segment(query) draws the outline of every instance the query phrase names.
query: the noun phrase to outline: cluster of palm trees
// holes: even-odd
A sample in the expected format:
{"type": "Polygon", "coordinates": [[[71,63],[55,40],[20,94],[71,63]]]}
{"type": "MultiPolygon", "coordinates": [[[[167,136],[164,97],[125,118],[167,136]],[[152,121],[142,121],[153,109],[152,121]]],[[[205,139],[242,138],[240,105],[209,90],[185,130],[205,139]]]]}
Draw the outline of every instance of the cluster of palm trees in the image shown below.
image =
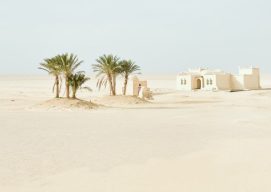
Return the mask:
{"type": "MultiPolygon", "coordinates": [[[[76,94],[79,89],[84,88],[90,90],[92,90],[88,87],[83,87],[83,84],[91,79],[86,76],[84,71],[76,71],[83,61],[79,60],[77,56],[73,54],[66,53],[49,58],[45,59],[40,65],[39,69],[47,71],[51,75],[55,78],[53,89],[56,93],[55,97],[58,98],[60,97],[62,78],[66,79],[65,80],[65,85],[66,97],[76,99],[76,94]],[[72,91],[72,97],[70,95],[72,91]]],[[[97,86],[100,90],[102,86],[106,87],[109,83],[110,91],[110,95],[116,96],[116,80],[118,76],[122,76],[124,79],[123,95],[126,95],[129,76],[134,73],[139,73],[140,67],[130,60],[122,60],[118,57],[113,55],[104,55],[99,57],[96,61],[97,63],[92,65],[93,69],[98,79],[97,86]]]]}
{"type": "Polygon", "coordinates": [[[82,87],[84,83],[91,79],[87,77],[86,76],[84,71],[77,71],[76,73],[76,69],[81,65],[83,61],[80,61],[76,55],[65,53],[67,54],[63,54],[55,56],[51,58],[44,59],[44,60],[40,65],[39,69],[47,71],[50,75],[53,75],[55,79],[54,83],[53,90],[56,94],[55,98],[59,98],[60,96],[62,77],[64,77],[65,81],[65,83],[66,97],[75,99],[77,91],[82,88],[85,88],[89,90],[91,89],[87,87],[82,87]],[[71,93],[70,88],[72,91],[72,98],[70,95],[71,93]]]}
{"type": "Polygon", "coordinates": [[[103,86],[105,86],[106,87],[109,83],[110,90],[110,94],[114,96],[116,95],[116,80],[119,75],[123,76],[124,80],[123,95],[126,95],[129,76],[134,73],[139,73],[140,69],[141,68],[137,65],[131,60],[122,60],[118,57],[113,55],[104,55],[99,57],[96,61],[97,63],[92,65],[93,69],[93,70],[96,74],[97,79],[98,77],[97,86],[99,89],[103,86]]]}

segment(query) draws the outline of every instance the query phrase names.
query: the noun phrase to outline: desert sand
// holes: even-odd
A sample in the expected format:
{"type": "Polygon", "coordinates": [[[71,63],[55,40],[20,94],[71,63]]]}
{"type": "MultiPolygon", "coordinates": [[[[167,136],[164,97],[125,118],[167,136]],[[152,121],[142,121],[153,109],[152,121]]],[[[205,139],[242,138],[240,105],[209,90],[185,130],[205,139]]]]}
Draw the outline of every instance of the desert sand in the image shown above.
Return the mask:
{"type": "Polygon", "coordinates": [[[148,76],[149,86],[154,93],[154,101],[144,101],[131,97],[107,97],[108,91],[95,89],[95,81],[91,80],[88,85],[93,88],[94,92],[81,91],[78,95],[80,99],[93,102],[87,107],[81,107],[82,103],[75,101],[68,103],[64,100],[57,102],[53,99],[52,88],[52,78],[45,76],[0,76],[0,191],[7,192],[136,192],[240,192],[254,191],[271,192],[271,155],[269,151],[271,147],[271,101],[270,78],[264,77],[262,81],[263,90],[255,91],[229,92],[206,92],[202,91],[184,92],[175,91],[175,76],[148,76]]]}

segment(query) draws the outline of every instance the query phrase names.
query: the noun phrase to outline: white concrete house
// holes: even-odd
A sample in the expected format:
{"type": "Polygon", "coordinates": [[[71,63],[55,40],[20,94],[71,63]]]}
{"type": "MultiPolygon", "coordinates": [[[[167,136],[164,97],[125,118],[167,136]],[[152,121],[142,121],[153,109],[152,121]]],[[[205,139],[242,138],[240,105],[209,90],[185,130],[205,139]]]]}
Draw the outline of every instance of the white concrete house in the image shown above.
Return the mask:
{"type": "Polygon", "coordinates": [[[180,73],[177,77],[177,90],[209,90],[213,91],[218,90],[227,90],[231,91],[246,90],[253,90],[260,89],[260,73],[258,68],[249,67],[251,68],[239,68],[239,75],[233,75],[229,73],[224,72],[220,70],[212,70],[204,69],[200,68],[195,70],[191,70],[191,69],[187,72],[180,73]]]}

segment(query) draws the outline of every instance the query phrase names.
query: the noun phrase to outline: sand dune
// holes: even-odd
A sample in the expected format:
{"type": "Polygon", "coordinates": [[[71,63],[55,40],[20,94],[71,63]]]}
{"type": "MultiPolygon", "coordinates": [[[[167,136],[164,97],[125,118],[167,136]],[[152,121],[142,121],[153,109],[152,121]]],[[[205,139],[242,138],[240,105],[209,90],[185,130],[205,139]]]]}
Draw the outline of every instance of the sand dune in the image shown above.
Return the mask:
{"type": "Polygon", "coordinates": [[[100,106],[99,105],[92,102],[78,99],[73,99],[60,98],[56,99],[51,99],[44,102],[38,104],[32,107],[33,110],[35,110],[39,108],[41,109],[54,110],[66,110],[83,109],[88,110],[92,109],[96,109],[100,106]]]}
{"type": "Polygon", "coordinates": [[[95,102],[105,106],[112,107],[127,107],[143,105],[150,104],[150,102],[146,100],[137,97],[131,96],[124,96],[118,95],[114,97],[110,96],[104,96],[100,98],[97,98],[93,101],[95,102]]]}
{"type": "MultiPolygon", "coordinates": [[[[80,191],[119,192],[180,191],[193,192],[204,191],[209,192],[226,191],[241,192],[254,191],[269,192],[271,188],[270,182],[271,172],[271,157],[269,150],[271,143],[270,119],[271,115],[271,90],[267,89],[258,91],[228,92],[179,92],[174,90],[175,82],[173,77],[148,77],[150,86],[155,91],[154,100],[147,102],[137,98],[120,96],[113,98],[106,96],[107,90],[95,91],[95,81],[90,82],[89,86],[93,88],[94,92],[79,92],[79,98],[86,101],[72,101],[49,99],[53,97],[51,91],[52,80],[47,77],[35,77],[0,77],[0,191],[11,192],[69,192],[80,191]]],[[[269,86],[268,79],[265,83],[265,89],[269,86]]]]}

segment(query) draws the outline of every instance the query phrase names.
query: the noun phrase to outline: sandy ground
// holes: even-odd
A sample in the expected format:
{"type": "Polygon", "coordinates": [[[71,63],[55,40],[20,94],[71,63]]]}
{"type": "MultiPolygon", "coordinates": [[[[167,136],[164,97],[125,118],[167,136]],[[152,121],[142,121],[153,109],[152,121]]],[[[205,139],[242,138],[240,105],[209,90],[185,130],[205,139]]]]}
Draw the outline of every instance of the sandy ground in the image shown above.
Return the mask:
{"type": "MultiPolygon", "coordinates": [[[[131,97],[114,99],[102,96],[108,92],[103,90],[99,93],[95,88],[95,83],[93,79],[89,84],[95,91],[91,93],[84,91],[79,93],[79,98],[97,103],[103,106],[94,109],[70,108],[63,107],[49,101],[52,97],[51,89],[52,81],[49,77],[31,76],[0,76],[0,191],[9,192],[146,192],[199,192],[245,192],[252,191],[271,192],[271,155],[269,151],[271,147],[271,90],[236,92],[181,92],[175,91],[175,81],[173,76],[148,76],[150,86],[155,93],[153,102],[145,102],[134,101],[131,97]]],[[[265,78],[262,83],[266,89],[271,83],[270,79],[265,78]]]]}

